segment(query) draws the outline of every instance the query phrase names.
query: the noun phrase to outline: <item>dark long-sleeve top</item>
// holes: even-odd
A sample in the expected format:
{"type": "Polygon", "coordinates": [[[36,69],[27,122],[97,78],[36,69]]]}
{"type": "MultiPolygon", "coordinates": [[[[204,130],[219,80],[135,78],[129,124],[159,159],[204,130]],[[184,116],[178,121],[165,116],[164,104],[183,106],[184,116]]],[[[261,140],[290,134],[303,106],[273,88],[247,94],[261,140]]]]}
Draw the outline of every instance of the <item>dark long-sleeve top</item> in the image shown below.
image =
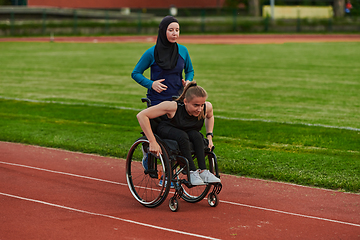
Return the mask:
{"type": "Polygon", "coordinates": [[[152,47],[145,52],[142,56],[139,61],[136,65],[131,75],[134,80],[141,85],[148,89],[147,93],[147,97],[151,100],[152,105],[156,105],[161,102],[166,101],[171,101],[173,96],[179,96],[183,89],[182,79],[192,81],[194,77],[194,71],[190,57],[187,49],[185,46],[178,44],[179,54],[177,64],[174,69],[165,70],[158,66],[155,61],[154,52],[155,46],[152,47]],[[162,83],[169,87],[164,92],[158,93],[154,90],[152,88],[153,81],[159,80],[160,79],[165,79],[162,83]],[[149,68],[149,66],[151,71],[150,75],[150,79],[146,78],[143,74],[145,70],[149,68]],[[183,78],[183,70],[185,74],[185,78],[183,78]]]}

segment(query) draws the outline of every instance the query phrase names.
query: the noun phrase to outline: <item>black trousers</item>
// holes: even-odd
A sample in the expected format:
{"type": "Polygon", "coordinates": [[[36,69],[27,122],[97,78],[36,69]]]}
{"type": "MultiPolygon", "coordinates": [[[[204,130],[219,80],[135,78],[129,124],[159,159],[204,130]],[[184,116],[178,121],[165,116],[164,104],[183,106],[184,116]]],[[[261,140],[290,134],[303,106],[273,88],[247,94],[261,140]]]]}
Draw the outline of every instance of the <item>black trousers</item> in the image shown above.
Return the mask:
{"type": "Polygon", "coordinates": [[[186,132],[177,128],[170,126],[166,124],[159,124],[157,130],[157,134],[162,138],[167,139],[171,139],[177,141],[179,147],[182,154],[189,162],[189,166],[191,171],[195,171],[197,169],[192,158],[191,151],[190,142],[193,143],[194,150],[196,155],[199,167],[200,170],[206,169],[204,147],[204,137],[199,131],[193,130],[186,132]]]}

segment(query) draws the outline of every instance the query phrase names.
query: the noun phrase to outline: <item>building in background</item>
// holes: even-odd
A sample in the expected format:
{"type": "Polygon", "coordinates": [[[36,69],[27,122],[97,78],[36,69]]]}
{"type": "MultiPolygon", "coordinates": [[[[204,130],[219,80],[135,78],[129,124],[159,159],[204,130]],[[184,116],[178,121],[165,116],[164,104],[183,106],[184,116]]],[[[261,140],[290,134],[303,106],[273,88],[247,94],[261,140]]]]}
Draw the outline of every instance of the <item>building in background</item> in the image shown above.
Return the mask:
{"type": "Polygon", "coordinates": [[[71,8],[82,8],[105,9],[110,9],[133,8],[169,8],[173,6],[180,8],[218,8],[223,6],[225,0],[169,0],[146,0],[148,1],[140,0],[81,0],[27,0],[27,5],[30,7],[48,7],[71,8]]]}

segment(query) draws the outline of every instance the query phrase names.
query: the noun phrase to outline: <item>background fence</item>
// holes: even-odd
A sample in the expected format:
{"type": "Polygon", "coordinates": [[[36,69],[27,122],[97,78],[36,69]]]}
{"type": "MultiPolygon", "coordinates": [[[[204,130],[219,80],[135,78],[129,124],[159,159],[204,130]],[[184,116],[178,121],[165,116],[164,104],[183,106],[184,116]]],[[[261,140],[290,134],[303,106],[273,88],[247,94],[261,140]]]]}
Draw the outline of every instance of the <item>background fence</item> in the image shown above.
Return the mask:
{"type": "MultiPolygon", "coordinates": [[[[170,14],[168,9],[133,9],[125,11],[120,9],[116,10],[98,10],[76,9],[48,8],[30,8],[19,6],[15,7],[0,7],[0,36],[25,36],[48,35],[52,34],[61,35],[74,35],[149,34],[153,34],[157,33],[158,25],[163,16],[170,14]]],[[[177,9],[177,17],[181,24],[181,29],[182,33],[250,33],[275,32],[360,32],[360,20],[359,11],[354,7],[350,14],[343,18],[314,18],[276,19],[273,21],[267,17],[252,17],[248,16],[248,11],[245,5],[241,8],[195,9],[177,9]]],[[[359,4],[360,0],[356,0],[359,4]]]]}

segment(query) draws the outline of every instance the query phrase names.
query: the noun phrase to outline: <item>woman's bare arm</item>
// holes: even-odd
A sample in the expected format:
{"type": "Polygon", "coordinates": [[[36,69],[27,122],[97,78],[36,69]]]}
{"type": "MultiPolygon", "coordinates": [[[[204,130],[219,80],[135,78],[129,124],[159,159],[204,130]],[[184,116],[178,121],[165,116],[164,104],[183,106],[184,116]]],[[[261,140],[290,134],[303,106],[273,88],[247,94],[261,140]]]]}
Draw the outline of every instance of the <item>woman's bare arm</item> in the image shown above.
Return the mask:
{"type": "MultiPolygon", "coordinates": [[[[206,114],[205,123],[206,133],[213,133],[214,125],[214,121],[213,108],[211,103],[210,102],[206,102],[206,114]]],[[[211,150],[214,145],[213,144],[212,137],[213,136],[209,135],[207,137],[209,141],[209,147],[211,150]]]]}
{"type": "Polygon", "coordinates": [[[150,123],[150,119],[156,118],[166,114],[171,117],[175,114],[177,107],[177,106],[176,102],[165,101],[155,106],[153,106],[143,110],[137,114],[137,118],[142,129],[150,144],[149,149],[149,151],[157,155],[157,156],[162,153],[160,147],[156,141],[154,134],[152,131],[150,123]]]}

